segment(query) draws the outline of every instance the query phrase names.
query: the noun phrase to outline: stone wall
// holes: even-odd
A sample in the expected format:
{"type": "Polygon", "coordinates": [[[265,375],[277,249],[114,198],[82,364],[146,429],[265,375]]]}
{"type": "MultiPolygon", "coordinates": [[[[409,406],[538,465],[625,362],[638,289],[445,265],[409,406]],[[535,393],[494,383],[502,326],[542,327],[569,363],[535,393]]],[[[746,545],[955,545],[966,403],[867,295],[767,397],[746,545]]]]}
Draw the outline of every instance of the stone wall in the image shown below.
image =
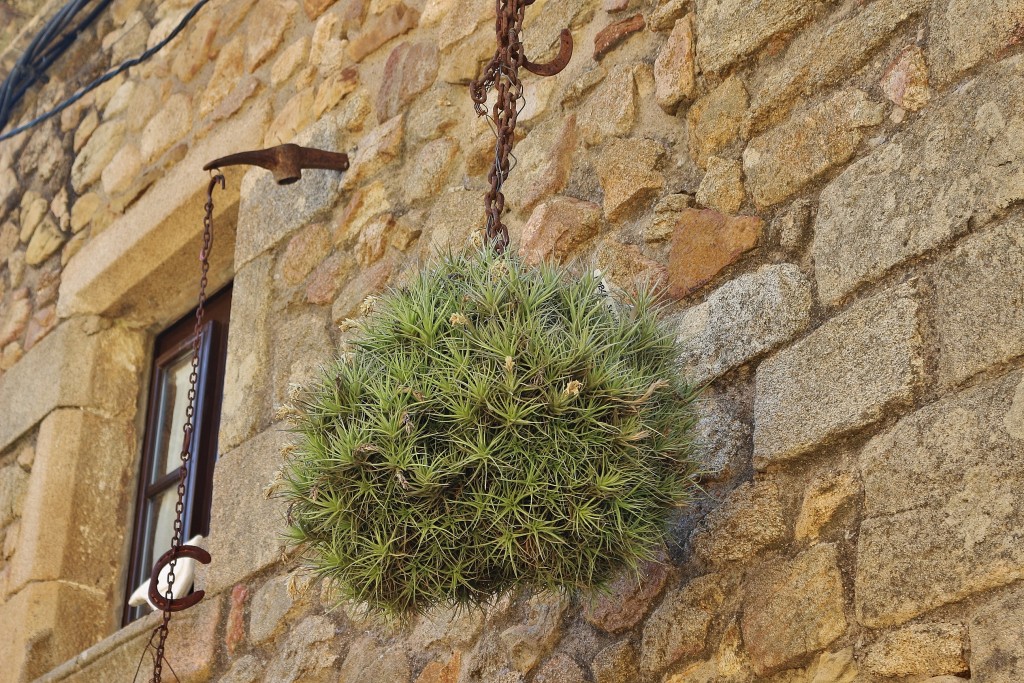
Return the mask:
{"type": "MultiPolygon", "coordinates": [[[[1024,79],[1024,1],[1010,0],[538,0],[527,13],[527,54],[537,62],[555,54],[560,28],[572,27],[577,51],[569,67],[555,78],[527,77],[515,171],[507,188],[513,241],[527,258],[594,262],[620,287],[641,276],[664,283],[692,379],[706,384],[700,427],[707,494],[674,520],[664,562],[594,598],[517,594],[480,613],[430,615],[402,629],[366,621],[350,606],[338,607],[280,551],[281,508],[263,496],[287,441],[275,416],[290,390],[333,354],[362,299],[414,271],[435,250],[468,243],[479,224],[493,134],[473,113],[466,86],[493,50],[493,2],[481,0],[213,0],[167,51],[93,93],[49,124],[0,147],[0,623],[11,634],[0,645],[0,680],[130,681],[153,617],[117,631],[148,346],[157,330],[188,310],[205,162],[222,153],[292,141],[350,153],[348,173],[308,172],[298,186],[276,187],[266,172],[228,170],[229,190],[219,204],[216,283],[235,282],[221,443],[203,604],[175,620],[169,658],[181,681],[398,683],[841,682],[1024,680],[1024,79]]],[[[102,70],[160,40],[188,7],[184,1],[118,0],[20,112],[26,121],[102,70]]]]}

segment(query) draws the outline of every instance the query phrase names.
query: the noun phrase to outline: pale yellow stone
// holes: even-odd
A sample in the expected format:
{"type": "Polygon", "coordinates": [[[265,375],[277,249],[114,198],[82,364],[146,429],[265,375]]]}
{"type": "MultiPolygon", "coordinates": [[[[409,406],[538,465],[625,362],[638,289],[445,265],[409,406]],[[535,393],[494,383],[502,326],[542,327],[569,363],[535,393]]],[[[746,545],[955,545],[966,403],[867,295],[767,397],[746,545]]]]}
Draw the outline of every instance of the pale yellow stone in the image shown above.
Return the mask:
{"type": "Polygon", "coordinates": [[[831,521],[837,512],[854,498],[860,492],[860,484],[856,475],[850,472],[841,472],[837,474],[830,473],[814,480],[805,494],[796,523],[795,532],[796,539],[805,539],[816,540],[822,528],[831,521]]]}
{"type": "Polygon", "coordinates": [[[39,265],[53,254],[62,246],[65,236],[56,225],[52,219],[48,218],[39,225],[28,244],[25,254],[26,265],[32,266],[39,265]]]}
{"type": "Polygon", "coordinates": [[[727,214],[736,214],[741,207],[745,197],[742,175],[742,166],[740,162],[713,156],[708,159],[707,171],[698,189],[696,196],[697,203],[703,206],[715,209],[727,214]]]}
{"type": "Polygon", "coordinates": [[[299,10],[298,4],[290,0],[277,0],[273,2],[259,2],[248,19],[250,28],[246,45],[246,67],[249,72],[253,72],[269,59],[281,44],[285,33],[292,24],[292,18],[299,10]]]}
{"type": "Polygon", "coordinates": [[[317,89],[313,105],[313,114],[315,118],[319,118],[327,111],[334,108],[342,99],[353,91],[358,86],[358,72],[353,68],[349,68],[328,77],[323,81],[317,89]]]}
{"type": "Polygon", "coordinates": [[[221,49],[216,62],[208,85],[200,99],[199,111],[201,116],[205,117],[209,114],[225,99],[241,78],[244,71],[244,58],[245,44],[242,36],[237,36],[221,49]]]}
{"type": "Polygon", "coordinates": [[[265,136],[264,141],[265,146],[272,146],[291,142],[297,133],[313,121],[314,92],[309,88],[298,93],[287,101],[270,126],[265,136]]]}
{"type": "Polygon", "coordinates": [[[79,193],[83,193],[100,178],[102,171],[121,147],[124,139],[125,124],[122,120],[115,120],[101,124],[84,145],[76,157],[72,167],[71,179],[74,190],[79,193]]]}
{"type": "Polygon", "coordinates": [[[271,68],[271,86],[276,87],[288,80],[303,61],[309,49],[309,37],[302,36],[286,48],[276,59],[271,68]]]}
{"type": "Polygon", "coordinates": [[[358,151],[353,159],[349,170],[342,181],[342,189],[353,188],[379,171],[398,156],[403,138],[403,115],[401,114],[378,126],[365,135],[359,143],[358,151]]]}
{"type": "Polygon", "coordinates": [[[965,651],[967,633],[963,625],[954,623],[933,623],[912,625],[882,635],[878,640],[867,647],[862,658],[862,665],[866,671],[878,676],[891,677],[961,673],[969,669],[965,651]]]}
{"type": "Polygon", "coordinates": [[[600,183],[604,193],[604,212],[607,219],[618,220],[655,196],[664,186],[665,180],[663,174],[656,168],[665,151],[661,143],[645,138],[627,139],[616,139],[606,146],[597,160],[597,170],[600,183]]]}
{"type": "Polygon", "coordinates": [[[21,226],[19,238],[22,243],[27,243],[31,238],[39,225],[47,214],[49,207],[47,200],[34,191],[28,191],[23,196],[21,206],[21,226]]]}
{"type": "Polygon", "coordinates": [[[133,100],[133,94],[137,86],[136,82],[128,80],[124,82],[114,93],[103,112],[103,119],[108,120],[125,111],[131,104],[133,100]]]}
{"type": "Polygon", "coordinates": [[[163,103],[160,109],[143,131],[142,135],[140,152],[143,163],[151,163],[161,154],[176,143],[182,142],[191,129],[191,98],[182,92],[170,97],[167,101],[163,103]]]}
{"type": "Polygon", "coordinates": [[[110,197],[124,192],[135,182],[139,179],[142,166],[142,156],[137,145],[131,144],[121,148],[104,170],[101,177],[104,192],[110,197]]]}
{"type": "Polygon", "coordinates": [[[577,117],[578,127],[582,140],[588,145],[595,145],[610,137],[622,137],[629,134],[636,122],[638,114],[636,86],[632,66],[622,65],[612,69],[607,76],[581,107],[577,117]]]}
{"type": "Polygon", "coordinates": [[[89,224],[102,202],[99,196],[95,193],[90,192],[80,197],[71,208],[71,223],[70,225],[72,232],[77,233],[89,224]]]}

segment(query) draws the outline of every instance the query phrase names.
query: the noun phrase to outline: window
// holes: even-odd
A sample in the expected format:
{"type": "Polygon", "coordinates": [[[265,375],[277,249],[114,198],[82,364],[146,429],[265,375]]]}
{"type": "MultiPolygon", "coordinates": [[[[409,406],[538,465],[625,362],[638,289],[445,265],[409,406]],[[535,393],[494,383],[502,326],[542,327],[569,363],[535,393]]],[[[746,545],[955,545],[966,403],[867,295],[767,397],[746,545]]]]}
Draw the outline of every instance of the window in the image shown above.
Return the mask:
{"type": "MultiPolygon", "coordinates": [[[[133,536],[123,617],[124,625],[150,612],[148,605],[133,607],[128,604],[128,598],[136,588],[148,580],[154,563],[169,547],[172,540],[184,423],[188,397],[195,315],[194,310],[157,337],[153,354],[133,536]]],[[[216,458],[231,298],[231,285],[207,300],[200,338],[199,377],[192,443],[192,457],[183,514],[183,542],[197,535],[208,535],[213,471],[216,458]]]]}

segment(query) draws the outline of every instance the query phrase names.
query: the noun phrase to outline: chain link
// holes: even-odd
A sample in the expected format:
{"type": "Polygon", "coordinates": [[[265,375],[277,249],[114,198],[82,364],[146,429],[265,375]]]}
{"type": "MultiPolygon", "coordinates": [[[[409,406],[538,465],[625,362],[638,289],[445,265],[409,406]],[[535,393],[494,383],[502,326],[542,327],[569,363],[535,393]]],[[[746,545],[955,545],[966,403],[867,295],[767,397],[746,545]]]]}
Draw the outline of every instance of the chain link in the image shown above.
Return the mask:
{"type": "Polygon", "coordinates": [[[169,631],[177,555],[183,544],[183,514],[189,467],[192,457],[192,441],[197,394],[198,374],[202,329],[205,310],[209,268],[209,258],[212,247],[213,192],[218,183],[224,190],[225,178],[219,172],[211,178],[208,186],[203,225],[203,241],[199,256],[201,267],[199,290],[192,341],[191,370],[189,380],[188,403],[186,409],[177,491],[177,498],[171,548],[174,554],[168,564],[167,589],[165,594],[166,602],[161,623],[157,628],[157,643],[155,647],[154,666],[151,683],[161,683],[166,641],[169,631]]]}
{"type": "Polygon", "coordinates": [[[502,189],[511,169],[510,162],[520,101],[523,96],[523,86],[518,72],[525,62],[522,34],[526,6],[533,0],[496,0],[496,34],[498,46],[495,55],[487,65],[481,78],[470,85],[470,92],[476,113],[480,116],[488,115],[486,104],[489,90],[496,89],[496,97],[490,114],[495,126],[496,139],[494,164],[488,174],[489,190],[485,196],[486,225],[485,240],[498,254],[503,253],[509,243],[508,229],[501,219],[506,204],[502,189]]]}

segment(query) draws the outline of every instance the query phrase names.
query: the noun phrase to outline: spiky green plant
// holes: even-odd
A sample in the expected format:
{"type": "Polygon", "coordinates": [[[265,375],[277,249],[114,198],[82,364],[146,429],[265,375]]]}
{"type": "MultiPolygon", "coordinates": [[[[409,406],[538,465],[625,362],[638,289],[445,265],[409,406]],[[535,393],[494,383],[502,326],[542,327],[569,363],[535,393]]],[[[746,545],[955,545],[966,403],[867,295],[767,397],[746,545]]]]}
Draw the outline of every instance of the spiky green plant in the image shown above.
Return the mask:
{"type": "Polygon", "coordinates": [[[661,545],[668,511],[687,502],[695,487],[696,464],[690,440],[694,391],[680,379],[675,338],[660,325],[654,296],[646,289],[620,302],[607,295],[595,274],[575,276],[553,266],[532,267],[487,251],[449,256],[421,272],[411,284],[383,295],[359,324],[352,352],[325,369],[320,380],[298,400],[295,449],[284,470],[282,496],[289,502],[289,534],[315,572],[333,582],[341,595],[388,615],[406,616],[437,605],[476,605],[519,584],[566,591],[600,585],[622,566],[635,569],[661,545]]]}

